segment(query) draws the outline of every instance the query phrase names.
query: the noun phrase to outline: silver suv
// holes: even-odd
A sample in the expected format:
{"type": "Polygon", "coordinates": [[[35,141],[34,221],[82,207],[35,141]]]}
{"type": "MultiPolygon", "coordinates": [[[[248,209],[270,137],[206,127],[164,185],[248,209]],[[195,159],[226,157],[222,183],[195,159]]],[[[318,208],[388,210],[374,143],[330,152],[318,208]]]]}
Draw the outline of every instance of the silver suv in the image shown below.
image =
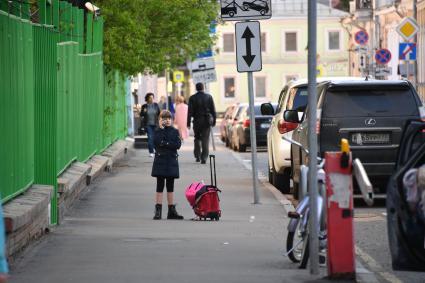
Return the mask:
{"type": "MultiPolygon", "coordinates": [[[[283,115],[286,110],[296,110],[299,114],[301,118],[307,106],[308,98],[308,94],[307,90],[308,84],[308,79],[300,79],[288,82],[282,90],[279,96],[277,110],[272,114],[274,115],[269,129],[267,135],[268,165],[269,170],[268,174],[269,178],[269,182],[277,188],[283,193],[289,193],[290,189],[291,169],[291,162],[292,158],[291,151],[291,144],[281,138],[284,136],[290,139],[292,138],[293,131],[299,124],[285,121],[283,115]]],[[[345,77],[330,78],[330,77],[317,78],[317,83],[332,80],[364,80],[363,78],[345,77]]],[[[273,108],[269,102],[262,104],[262,115],[269,115],[273,108]]]]}

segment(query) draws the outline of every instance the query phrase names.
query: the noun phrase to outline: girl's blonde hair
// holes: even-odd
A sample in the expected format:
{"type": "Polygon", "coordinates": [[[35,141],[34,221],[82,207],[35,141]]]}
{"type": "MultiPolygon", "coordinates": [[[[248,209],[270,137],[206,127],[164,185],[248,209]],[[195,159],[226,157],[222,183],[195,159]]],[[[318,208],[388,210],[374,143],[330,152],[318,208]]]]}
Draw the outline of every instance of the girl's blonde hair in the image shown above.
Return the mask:
{"type": "Polygon", "coordinates": [[[171,120],[172,116],[172,115],[170,111],[166,110],[162,110],[160,113],[159,117],[162,119],[170,118],[171,120]]]}
{"type": "Polygon", "coordinates": [[[177,95],[176,101],[180,103],[184,103],[184,97],[180,95],[178,97],[177,95]]]}

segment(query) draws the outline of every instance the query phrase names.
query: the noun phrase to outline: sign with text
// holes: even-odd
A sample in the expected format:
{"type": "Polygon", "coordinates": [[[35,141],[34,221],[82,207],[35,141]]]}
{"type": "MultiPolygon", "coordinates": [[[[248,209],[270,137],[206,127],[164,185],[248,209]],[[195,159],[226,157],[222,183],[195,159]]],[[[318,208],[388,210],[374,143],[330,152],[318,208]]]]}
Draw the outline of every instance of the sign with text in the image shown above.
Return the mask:
{"type": "Polygon", "coordinates": [[[215,62],[213,58],[212,57],[210,58],[206,58],[198,59],[192,62],[191,65],[192,74],[193,82],[196,83],[201,82],[199,83],[204,83],[215,82],[217,79],[216,80],[215,62]]]}
{"type": "Polygon", "coordinates": [[[225,21],[253,20],[260,20],[267,19],[271,18],[272,14],[271,9],[271,0],[220,0],[221,10],[221,19],[225,21]]]}
{"type": "Polygon", "coordinates": [[[237,68],[238,72],[252,72],[261,71],[262,67],[261,48],[261,40],[260,23],[257,21],[250,21],[248,22],[238,22],[235,26],[236,46],[237,68]]]}

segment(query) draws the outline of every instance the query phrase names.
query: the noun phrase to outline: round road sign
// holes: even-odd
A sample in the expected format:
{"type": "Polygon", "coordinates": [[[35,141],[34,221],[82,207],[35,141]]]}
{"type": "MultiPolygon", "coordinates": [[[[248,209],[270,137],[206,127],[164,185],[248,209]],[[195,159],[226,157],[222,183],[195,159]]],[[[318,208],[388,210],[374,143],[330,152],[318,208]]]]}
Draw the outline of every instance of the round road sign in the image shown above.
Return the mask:
{"type": "Polygon", "coordinates": [[[375,59],[378,64],[387,64],[391,59],[391,52],[387,49],[380,49],[376,51],[375,55],[375,59]]]}
{"type": "Polygon", "coordinates": [[[365,45],[368,41],[369,37],[367,32],[362,30],[361,30],[355,33],[355,42],[360,45],[365,45]]]}

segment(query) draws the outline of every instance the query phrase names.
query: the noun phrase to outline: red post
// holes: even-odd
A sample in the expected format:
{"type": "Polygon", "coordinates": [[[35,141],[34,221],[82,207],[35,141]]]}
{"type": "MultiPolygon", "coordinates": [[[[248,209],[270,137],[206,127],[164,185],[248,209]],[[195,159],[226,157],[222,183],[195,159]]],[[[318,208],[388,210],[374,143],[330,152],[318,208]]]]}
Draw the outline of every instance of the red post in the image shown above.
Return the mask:
{"type": "Polygon", "coordinates": [[[352,164],[351,153],[337,152],[327,152],[325,155],[326,191],[327,199],[327,246],[328,274],[329,278],[337,279],[355,279],[355,257],[354,246],[353,223],[353,200],[352,177],[352,164]]]}

